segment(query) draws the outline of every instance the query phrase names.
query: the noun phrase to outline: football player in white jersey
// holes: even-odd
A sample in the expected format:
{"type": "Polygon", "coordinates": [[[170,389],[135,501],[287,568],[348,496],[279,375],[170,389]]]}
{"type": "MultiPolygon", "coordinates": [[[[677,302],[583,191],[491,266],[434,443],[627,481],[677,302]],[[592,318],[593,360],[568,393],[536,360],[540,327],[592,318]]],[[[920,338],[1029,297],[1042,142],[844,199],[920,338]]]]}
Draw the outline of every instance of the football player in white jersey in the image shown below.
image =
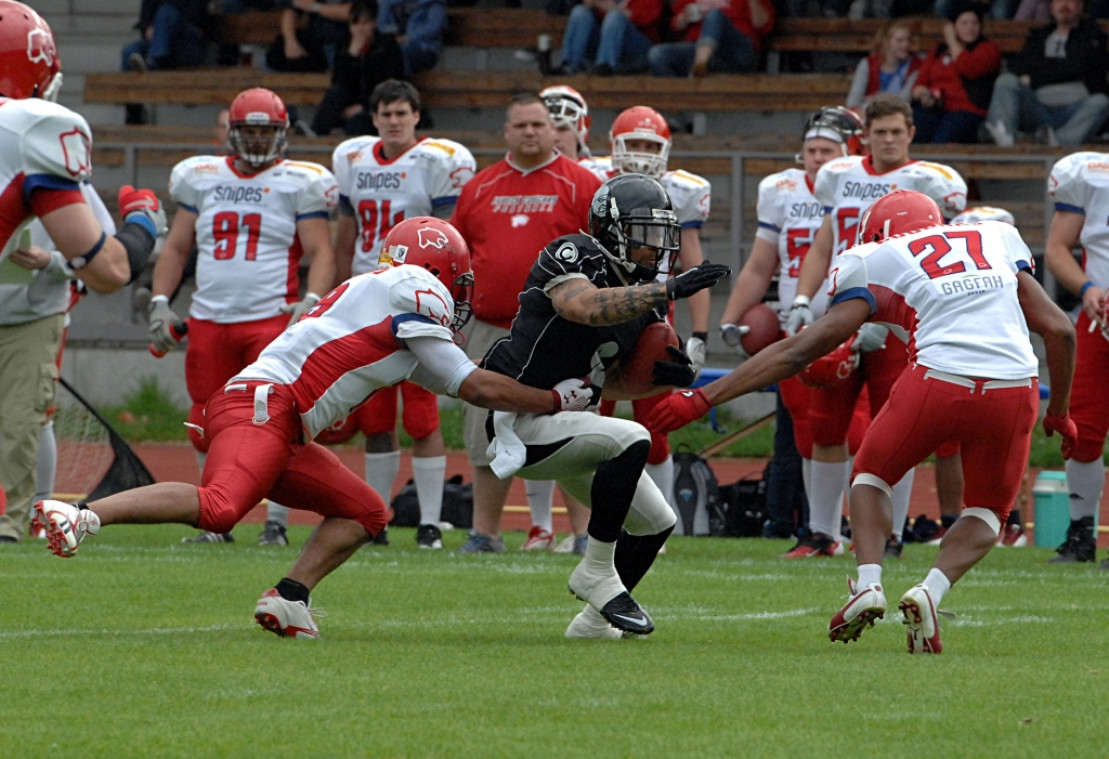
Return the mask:
{"type": "MultiPolygon", "coordinates": [[[[229,137],[234,152],[227,156],[200,155],[178,163],[171,173],[169,192],[178,204],[166,242],[154,268],[149,316],[152,345],[161,352],[173,350],[179,336],[169,298],[179,285],[191,250],[197,249],[196,288],[189,310],[185,381],[192,403],[189,415],[190,436],[202,470],[209,441],[199,434],[206,402],[231,376],[258,357],[259,352],[330,290],[336,278],[328,217],[339,199],[333,174],[316,163],[284,160],[288,115],[282,100],[270,90],[255,87],[238,94],[229,108],[229,137]],[[299,297],[299,266],[302,255],[310,259],[306,295],[299,297]]],[[[282,534],[274,539],[280,544],[288,543],[282,534]]],[[[218,535],[200,537],[218,543],[218,535]]]]}
{"type": "MultiPolygon", "coordinates": [[[[769,175],[760,182],[757,202],[758,230],[747,261],[739,274],[721,318],[721,336],[725,343],[736,350],[741,361],[749,357],[740,343],[747,327],[737,326],[742,315],[752,306],[760,302],[770,285],[774,275],[778,273],[779,319],[784,332],[789,309],[796,293],[801,264],[822,221],[825,210],[812,193],[819,167],[834,159],[864,153],[862,122],[854,113],[842,107],[824,107],[808,119],[803,136],[802,150],[797,157],[803,168],[791,168],[769,175]]],[[[784,444],[795,446],[801,457],[802,478],[808,491],[809,487],[813,442],[809,419],[811,389],[794,377],[778,383],[780,397],[793,421],[793,440],[784,444]]],[[[799,525],[804,528],[797,544],[783,556],[789,558],[838,555],[844,553],[837,514],[834,522],[799,525]]],[[[789,487],[780,481],[785,478],[771,476],[768,485],[768,503],[792,504],[794,500],[789,487]]],[[[791,516],[770,514],[770,531],[779,537],[793,537],[797,526],[791,516]]],[[[853,419],[849,432],[850,452],[856,451],[869,418],[863,408],[853,419]]],[[[822,288],[812,307],[816,313],[823,313],[827,301],[822,288]]]]}
{"type": "Polygon", "coordinates": [[[23,231],[37,216],[76,276],[95,292],[113,292],[133,280],[146,264],[158,235],[165,230],[165,215],[154,192],[124,186],[118,195],[123,227],[115,236],[106,234],[82,195],[79,184],[91,173],[91,130],[82,116],[54,102],[62,83],[61,65],[52,32],[44,20],[30,7],[14,0],[0,0],[0,146],[0,262],[23,244],[23,231]]]}
{"type": "MultiPolygon", "coordinates": [[[[409,83],[390,78],[375,87],[369,104],[379,137],[365,136],[346,140],[333,151],[332,166],[339,185],[340,213],[336,244],[340,279],[376,269],[382,239],[402,219],[420,216],[451,217],[461,188],[473,177],[477,165],[468,149],[453,140],[415,136],[421,108],[418,90],[409,83]]],[[[442,548],[440,520],[446,465],[446,450],[439,424],[437,396],[410,382],[382,391],[356,412],[356,419],[345,427],[347,439],[360,429],[365,435],[365,475],[368,483],[387,498],[391,497],[399,467],[400,453],[396,436],[398,393],[403,397],[402,424],[413,440],[412,468],[420,509],[420,521],[416,536],[417,546],[432,549],[442,548]]]]}
{"type": "MultiPolygon", "coordinates": [[[[1071,521],[1064,540],[1052,562],[1094,562],[1096,554],[1099,506],[1105,482],[1102,454],[1109,424],[1109,404],[1105,401],[1104,382],[1109,373],[1109,313],[1106,308],[1109,295],[1109,196],[1109,153],[1078,152],[1059,160],[1053,167],[1048,182],[1048,194],[1056,205],[1045,248],[1045,263],[1060,285],[1081,299],[1081,308],[1077,321],[1078,359],[1072,399],[1072,415],[1078,428],[1079,438],[1074,457],[1066,462],[1071,521]],[[1083,263],[1079,264],[1071,251],[1080,246],[1083,252],[1083,263]]],[[[1101,569],[1109,569],[1109,558],[1100,563],[1101,569]]]]}
{"type": "MultiPolygon", "coordinates": [[[[914,132],[911,107],[898,96],[886,93],[877,95],[866,107],[865,119],[869,156],[849,156],[824,164],[817,176],[814,194],[825,208],[825,216],[802,265],[798,288],[786,326],[791,335],[814,320],[811,303],[834,265],[834,258],[854,244],[859,219],[870,203],[894,189],[915,189],[935,200],[948,219],[953,217],[965,207],[966,184],[950,166],[910,159],[909,148],[914,132]]],[[[863,383],[868,388],[871,416],[875,417],[907,362],[907,345],[878,324],[867,324],[851,344],[861,355],[861,371],[849,382],[813,392],[811,421],[814,443],[809,500],[811,522],[839,527],[843,492],[847,486],[850,468],[846,439],[853,409],[863,383]]],[[[902,548],[901,533],[908,513],[912,473],[895,487],[895,523],[890,538],[889,556],[899,556],[902,548]]]]}
{"type": "MultiPolygon", "coordinates": [[[[685,171],[667,169],[672,136],[669,127],[659,112],[647,106],[634,106],[622,112],[616,117],[610,130],[611,155],[581,162],[603,180],[625,173],[642,173],[657,179],[670,197],[681,228],[680,248],[678,255],[682,270],[688,271],[704,262],[699,231],[708,218],[711,202],[711,185],[705,178],[685,171]]],[[[692,335],[685,342],[685,352],[694,362],[695,371],[699,373],[705,362],[711,295],[705,290],[688,299],[692,335]]],[[[653,435],[646,471],[671,502],[674,489],[674,467],[667,438],[653,435]]],[[[645,419],[653,406],[665,397],[665,392],[632,402],[635,420],[645,419]]],[[[600,410],[602,414],[612,414],[615,403],[604,401],[600,410]]],[[[664,269],[658,276],[663,280],[673,273],[664,269]]],[[[682,534],[683,527],[680,519],[676,534],[682,534]]]]}
{"type": "Polygon", "coordinates": [[[384,242],[381,261],[391,266],[349,279],[324,297],[211,397],[202,421],[210,447],[201,487],[180,483],[162,483],[126,491],[85,505],[49,500],[35,504],[55,555],[74,556],[82,542],[106,525],[128,523],[183,523],[221,534],[228,531],[265,496],[323,516],[288,575],[260,597],[253,616],[262,627],[284,637],[318,638],[308,596],[317,583],[384,528],[389,514],[382,496],[346,468],[331,450],[311,440],[379,390],[410,378],[431,389],[483,407],[532,414],[584,409],[592,399],[592,390],[576,377],[546,389],[525,386],[505,376],[479,369],[454,342],[469,316],[473,280],[467,244],[449,222],[421,216],[396,225],[384,242]]]}
{"type": "Polygon", "coordinates": [[[796,373],[807,363],[836,347],[869,320],[881,322],[913,344],[912,362],[897,380],[888,402],[872,423],[855,461],[849,506],[859,577],[849,581],[850,600],[832,618],[828,633],[831,641],[852,641],[887,610],[881,575],[885,544],[893,526],[892,485],[943,443],[959,442],[966,485],[962,515],[945,536],[930,573],[899,599],[910,653],[941,653],[942,646],[936,612],[949,588],[991,550],[1022,483],[1039,406],[1038,361],[1029,339],[1029,329],[1043,336],[1052,391],[1043,423],[1046,434],[1061,433],[1064,458],[1073,455],[1078,432],[1068,414],[1076,335],[1068,317],[1049,298],[1032,276],[1031,253],[1014,227],[992,221],[974,225],[943,225],[940,208],[927,196],[911,190],[897,190],[877,200],[861,219],[861,244],[835,259],[828,312],[806,329],[767,348],[724,377],[701,388],[678,392],[657,408],[648,424],[666,432],[703,415],[713,406],[796,373]]]}

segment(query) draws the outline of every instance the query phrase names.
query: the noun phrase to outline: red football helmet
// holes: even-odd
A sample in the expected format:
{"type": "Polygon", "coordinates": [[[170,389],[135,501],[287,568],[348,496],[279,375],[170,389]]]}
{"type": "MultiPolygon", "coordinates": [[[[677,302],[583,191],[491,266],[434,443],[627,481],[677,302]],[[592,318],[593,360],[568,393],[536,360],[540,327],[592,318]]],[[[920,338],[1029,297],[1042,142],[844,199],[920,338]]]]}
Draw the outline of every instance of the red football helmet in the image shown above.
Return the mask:
{"type": "Polygon", "coordinates": [[[858,225],[859,233],[857,244],[879,242],[895,235],[904,234],[944,223],[944,219],[937,204],[931,198],[917,191],[901,189],[889,193],[878,199],[864,212],[858,225]]]}
{"type": "Polygon", "coordinates": [[[835,387],[847,379],[860,366],[860,356],[858,351],[853,350],[851,346],[855,338],[853,336],[829,353],[806,366],[797,376],[802,383],[812,388],[824,389],[835,387]]]}
{"type": "Polygon", "coordinates": [[[643,173],[658,179],[666,173],[671,141],[671,132],[664,118],[654,109],[644,106],[635,106],[620,113],[615,120],[610,131],[611,155],[612,167],[623,173],[643,173]],[[658,152],[630,151],[627,147],[627,140],[643,140],[660,145],[658,152]]]}
{"type": "Polygon", "coordinates": [[[229,141],[236,154],[249,165],[256,167],[263,166],[283,155],[287,144],[286,135],[289,122],[285,105],[275,93],[265,88],[253,88],[241,92],[233,101],[229,110],[229,141]],[[269,128],[269,134],[245,134],[242,130],[247,127],[258,127],[269,128]]]}
{"type": "Polygon", "coordinates": [[[556,85],[544,89],[538,94],[550,111],[552,120],[556,127],[567,125],[574,131],[577,136],[580,148],[585,148],[591,123],[587,104],[583,96],[574,88],[564,85],[556,85]]]}
{"type": "Polygon", "coordinates": [[[839,142],[843,145],[844,155],[864,155],[866,151],[865,126],[861,118],[853,110],[840,106],[826,106],[811,115],[806,122],[803,139],[822,137],[839,142]]]}
{"type": "Polygon", "coordinates": [[[383,241],[379,261],[382,266],[414,265],[422,267],[437,277],[449,291],[454,302],[454,315],[450,327],[460,345],[461,331],[472,315],[471,297],[474,283],[468,246],[462,236],[449,222],[433,217],[414,217],[405,220],[393,227],[383,241]]]}
{"type": "Polygon", "coordinates": [[[37,97],[52,101],[56,99],[62,80],[60,61],[51,29],[38,13],[25,4],[11,0],[0,0],[0,95],[15,99],[37,97]]]}

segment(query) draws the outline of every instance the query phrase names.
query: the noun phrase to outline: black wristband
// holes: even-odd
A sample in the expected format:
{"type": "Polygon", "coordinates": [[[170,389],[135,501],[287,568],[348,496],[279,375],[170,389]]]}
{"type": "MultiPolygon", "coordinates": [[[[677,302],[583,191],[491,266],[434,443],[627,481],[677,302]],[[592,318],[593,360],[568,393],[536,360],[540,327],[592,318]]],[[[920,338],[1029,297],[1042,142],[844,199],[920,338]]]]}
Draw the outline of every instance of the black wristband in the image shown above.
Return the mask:
{"type": "Polygon", "coordinates": [[[153,251],[156,239],[143,225],[136,223],[128,223],[114,236],[123,246],[127,255],[131,273],[128,284],[133,283],[142,272],[153,251]]]}

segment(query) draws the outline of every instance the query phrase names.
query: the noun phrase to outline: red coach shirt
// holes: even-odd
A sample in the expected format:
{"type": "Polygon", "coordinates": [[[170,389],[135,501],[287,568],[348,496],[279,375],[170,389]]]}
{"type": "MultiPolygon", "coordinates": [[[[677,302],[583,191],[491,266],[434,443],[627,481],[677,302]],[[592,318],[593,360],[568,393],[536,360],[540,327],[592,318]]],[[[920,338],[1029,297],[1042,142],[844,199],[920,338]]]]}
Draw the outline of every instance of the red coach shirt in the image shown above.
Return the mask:
{"type": "Polygon", "coordinates": [[[586,229],[590,202],[601,182],[593,173],[557,153],[552,160],[543,166],[525,171],[514,165],[507,158],[480,172],[462,189],[451,221],[470,246],[475,283],[473,301],[474,317],[507,330],[518,309],[518,297],[529,272],[539,253],[552,239],[586,229]]]}

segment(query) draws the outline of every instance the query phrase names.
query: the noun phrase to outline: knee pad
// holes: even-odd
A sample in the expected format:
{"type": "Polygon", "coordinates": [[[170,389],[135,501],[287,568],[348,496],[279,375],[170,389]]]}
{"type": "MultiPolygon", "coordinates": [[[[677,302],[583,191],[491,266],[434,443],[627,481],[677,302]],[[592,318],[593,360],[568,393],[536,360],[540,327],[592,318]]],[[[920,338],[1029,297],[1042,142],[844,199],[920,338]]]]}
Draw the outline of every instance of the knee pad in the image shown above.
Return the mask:
{"type": "Polygon", "coordinates": [[[971,517],[975,517],[986,523],[992,530],[995,537],[999,535],[1002,522],[1002,520],[1008,516],[1008,512],[1003,516],[999,515],[992,510],[980,507],[970,507],[963,510],[960,518],[971,517]]]}

